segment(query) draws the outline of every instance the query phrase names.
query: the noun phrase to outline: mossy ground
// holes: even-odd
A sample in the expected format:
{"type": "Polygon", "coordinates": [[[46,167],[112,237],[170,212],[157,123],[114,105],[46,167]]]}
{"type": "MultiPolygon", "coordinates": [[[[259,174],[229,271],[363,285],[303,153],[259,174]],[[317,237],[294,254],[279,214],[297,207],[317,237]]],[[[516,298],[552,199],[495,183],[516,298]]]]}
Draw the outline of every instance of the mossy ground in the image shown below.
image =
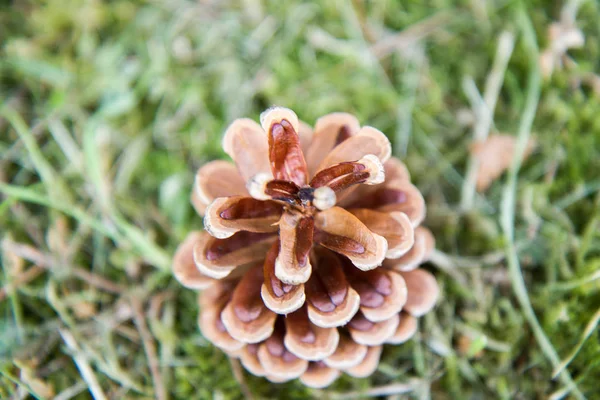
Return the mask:
{"type": "Polygon", "coordinates": [[[46,2],[0,1],[0,230],[3,242],[0,305],[0,398],[38,397],[83,398],[102,392],[109,398],[244,398],[351,398],[386,393],[413,398],[494,398],[517,399],[576,397],[600,398],[600,348],[597,324],[600,314],[600,83],[600,6],[593,0],[579,2],[576,23],[585,35],[585,46],[568,52],[574,63],[543,80],[540,74],[537,50],[548,47],[547,26],[561,17],[564,1],[329,1],[87,1],[51,0],[46,2]],[[169,272],[170,256],[188,231],[202,227],[188,202],[194,171],[207,160],[224,157],[219,140],[227,124],[241,115],[255,118],[270,104],[292,107],[308,123],[329,112],[343,110],[386,132],[429,203],[427,223],[437,236],[438,255],[428,268],[436,272],[443,293],[436,311],[422,319],[417,339],[398,347],[386,347],[379,370],[369,379],[342,378],[324,392],[306,389],[297,382],[277,385],[246,375],[240,383],[226,357],[198,334],[196,295],[175,282],[169,272]],[[523,165],[496,181],[487,192],[465,199],[473,182],[466,180],[472,131],[468,121],[474,94],[484,91],[503,31],[511,32],[514,46],[503,77],[491,130],[536,139],[536,151],[523,165]],[[560,378],[553,379],[553,369],[573,355],[560,378]]]}

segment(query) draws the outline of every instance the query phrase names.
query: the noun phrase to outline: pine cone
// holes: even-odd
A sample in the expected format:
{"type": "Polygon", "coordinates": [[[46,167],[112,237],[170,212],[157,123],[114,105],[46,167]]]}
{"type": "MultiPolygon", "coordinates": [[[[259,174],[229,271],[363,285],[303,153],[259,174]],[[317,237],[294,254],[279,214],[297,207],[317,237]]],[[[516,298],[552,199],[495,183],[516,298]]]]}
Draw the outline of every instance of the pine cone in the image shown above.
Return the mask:
{"type": "Polygon", "coordinates": [[[205,232],[192,232],[177,250],[173,264],[175,277],[186,287],[197,290],[206,289],[199,295],[199,327],[205,337],[233,357],[239,357],[247,371],[277,383],[297,378],[310,387],[324,387],[334,381],[341,371],[356,377],[367,377],[377,368],[383,343],[399,344],[409,339],[417,330],[416,318],[428,312],[436,302],[439,287],[431,273],[417,267],[427,260],[434,246],[434,239],[430,231],[420,225],[425,215],[425,202],[419,190],[411,184],[407,169],[401,161],[390,157],[391,147],[386,135],[371,127],[361,127],[354,116],[343,113],[330,114],[318,119],[314,132],[289,109],[272,107],[261,115],[261,126],[249,119],[235,120],[224,135],[223,148],[236,164],[218,160],[204,165],[197,173],[192,196],[192,204],[204,218],[205,232]]]}

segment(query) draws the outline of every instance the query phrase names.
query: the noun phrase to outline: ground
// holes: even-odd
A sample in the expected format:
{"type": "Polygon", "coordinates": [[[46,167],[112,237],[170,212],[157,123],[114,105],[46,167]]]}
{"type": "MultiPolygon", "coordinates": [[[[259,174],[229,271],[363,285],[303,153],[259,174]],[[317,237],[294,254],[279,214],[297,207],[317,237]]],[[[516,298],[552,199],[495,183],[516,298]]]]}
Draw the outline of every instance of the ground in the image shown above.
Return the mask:
{"type": "Polygon", "coordinates": [[[599,398],[600,356],[600,192],[600,7],[596,1],[453,1],[336,0],[300,1],[129,1],[0,1],[0,230],[3,271],[0,278],[0,398],[102,398],[236,399],[241,398],[357,398],[384,394],[421,398],[599,398]],[[240,372],[197,332],[195,294],[181,287],[170,274],[170,259],[178,243],[202,222],[188,202],[195,169],[208,160],[225,157],[220,145],[221,134],[234,118],[246,116],[256,119],[263,109],[273,104],[291,107],[307,123],[333,110],[355,113],[363,123],[382,129],[392,141],[395,155],[405,161],[429,205],[426,223],[437,236],[437,252],[427,268],[436,274],[442,293],[437,309],[422,320],[416,339],[399,347],[386,346],[378,371],[370,379],[341,379],[325,391],[306,389],[298,382],[276,385],[240,372]],[[473,143],[489,134],[511,134],[517,141],[516,152],[509,154],[511,168],[482,192],[475,191],[473,143]],[[536,144],[532,154],[522,162],[520,155],[531,138],[536,144]],[[553,65],[553,54],[563,62],[553,65]]]}

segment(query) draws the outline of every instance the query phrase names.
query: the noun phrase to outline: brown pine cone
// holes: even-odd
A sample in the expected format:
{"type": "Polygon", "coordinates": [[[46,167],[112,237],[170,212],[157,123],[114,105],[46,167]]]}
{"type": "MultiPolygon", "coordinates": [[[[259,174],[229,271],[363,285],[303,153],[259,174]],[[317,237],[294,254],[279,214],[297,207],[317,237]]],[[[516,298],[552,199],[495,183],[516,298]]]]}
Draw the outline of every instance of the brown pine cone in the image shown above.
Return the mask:
{"type": "Polygon", "coordinates": [[[193,205],[204,218],[205,232],[192,232],[179,247],[173,261],[174,276],[186,287],[203,291],[199,297],[199,326],[204,336],[231,356],[238,357],[248,371],[277,383],[297,378],[310,387],[324,387],[334,381],[341,371],[356,377],[367,377],[376,369],[384,343],[399,344],[409,339],[417,330],[417,318],[434,307],[438,294],[437,282],[430,273],[417,267],[427,260],[434,247],[434,239],[430,231],[420,225],[425,215],[425,202],[419,190],[411,184],[407,169],[401,161],[390,157],[391,147],[386,135],[371,127],[361,127],[354,116],[343,113],[330,114],[318,119],[314,132],[289,109],[272,107],[261,115],[261,126],[250,119],[235,120],[224,135],[223,147],[235,162],[213,161],[200,168],[196,176],[192,198],[193,205]]]}

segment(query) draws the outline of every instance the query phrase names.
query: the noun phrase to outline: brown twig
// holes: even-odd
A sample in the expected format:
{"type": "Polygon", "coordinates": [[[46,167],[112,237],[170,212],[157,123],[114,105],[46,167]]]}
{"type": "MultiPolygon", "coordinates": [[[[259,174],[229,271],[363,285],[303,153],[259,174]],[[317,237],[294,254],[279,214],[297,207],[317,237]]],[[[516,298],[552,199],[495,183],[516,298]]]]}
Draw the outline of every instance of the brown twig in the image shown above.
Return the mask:
{"type": "Polygon", "coordinates": [[[126,291],[125,287],[124,287],[98,275],[90,272],[82,268],[78,267],[74,267],[72,270],[73,275],[78,278],[95,287],[106,291],[112,293],[117,294],[121,294],[126,291]]]}
{"type": "MultiPolygon", "coordinates": [[[[35,264],[45,269],[57,268],[59,263],[51,256],[42,252],[34,247],[25,244],[14,242],[10,240],[4,240],[3,244],[4,248],[18,256],[35,264]]],[[[126,291],[125,287],[100,276],[90,272],[81,267],[71,267],[70,271],[72,275],[84,281],[92,286],[105,291],[116,294],[121,294],[126,291]]]]}
{"type": "Polygon", "coordinates": [[[367,42],[372,43],[376,42],[376,36],[373,31],[369,26],[367,18],[367,13],[365,9],[364,1],[360,0],[352,0],[352,5],[354,9],[362,32],[367,42]]]}
{"type": "Polygon", "coordinates": [[[382,59],[395,52],[405,50],[416,44],[437,30],[439,30],[451,21],[452,16],[449,12],[442,11],[412,25],[399,32],[387,35],[374,43],[371,47],[371,51],[378,59],[382,59]]]}
{"type": "Polygon", "coordinates": [[[152,319],[159,319],[161,307],[164,302],[173,298],[173,292],[169,291],[163,291],[153,296],[150,300],[150,304],[148,313],[148,317],[152,319]]]}
{"type": "Polygon", "coordinates": [[[229,361],[231,366],[234,377],[240,386],[240,388],[245,398],[249,400],[253,400],[254,398],[252,393],[245,381],[244,374],[239,360],[231,357],[229,357],[229,361]]]}
{"type": "Polygon", "coordinates": [[[131,303],[134,314],[134,322],[140,334],[146,356],[148,360],[148,364],[151,374],[155,391],[156,398],[160,400],[165,400],[168,398],[165,386],[164,385],[159,365],[156,349],[152,335],[149,330],[145,318],[141,301],[137,297],[132,297],[131,303]]]}

